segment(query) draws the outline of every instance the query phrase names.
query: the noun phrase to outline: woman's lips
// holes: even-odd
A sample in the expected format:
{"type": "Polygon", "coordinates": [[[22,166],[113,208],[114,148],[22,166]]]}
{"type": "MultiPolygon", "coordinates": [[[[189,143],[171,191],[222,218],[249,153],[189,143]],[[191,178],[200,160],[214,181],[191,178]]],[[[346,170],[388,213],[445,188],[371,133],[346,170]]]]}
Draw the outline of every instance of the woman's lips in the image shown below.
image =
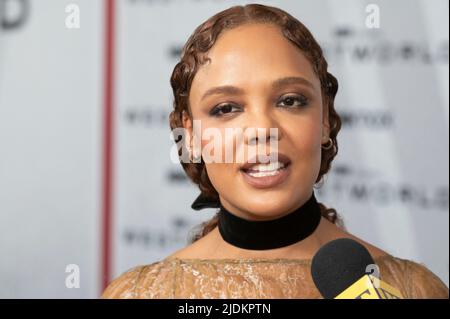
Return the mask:
{"type": "Polygon", "coordinates": [[[291,171],[291,166],[289,161],[285,167],[278,169],[274,175],[263,176],[259,177],[251,176],[248,170],[241,169],[240,172],[242,174],[243,178],[247,183],[253,187],[262,189],[267,188],[274,187],[282,183],[289,175],[291,171]]]}

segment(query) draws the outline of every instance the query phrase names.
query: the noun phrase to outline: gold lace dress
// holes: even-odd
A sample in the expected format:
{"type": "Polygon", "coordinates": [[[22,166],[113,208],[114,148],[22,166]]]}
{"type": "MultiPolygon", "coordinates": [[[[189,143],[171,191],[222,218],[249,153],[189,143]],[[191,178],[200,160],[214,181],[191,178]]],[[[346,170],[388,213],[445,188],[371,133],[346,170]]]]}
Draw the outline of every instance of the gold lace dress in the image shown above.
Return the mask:
{"type": "MultiPolygon", "coordinates": [[[[185,299],[194,298],[225,298],[229,299],[240,298],[245,299],[252,298],[256,299],[273,298],[299,298],[318,299],[322,298],[314,284],[310,272],[310,266],[311,260],[291,259],[189,259],[167,258],[151,264],[138,266],[130,269],[111,282],[103,293],[101,298],[181,298],[185,299]]],[[[405,298],[449,298],[448,288],[442,281],[423,265],[412,261],[386,255],[374,259],[379,268],[381,279],[392,286],[397,287],[405,298]]]]}

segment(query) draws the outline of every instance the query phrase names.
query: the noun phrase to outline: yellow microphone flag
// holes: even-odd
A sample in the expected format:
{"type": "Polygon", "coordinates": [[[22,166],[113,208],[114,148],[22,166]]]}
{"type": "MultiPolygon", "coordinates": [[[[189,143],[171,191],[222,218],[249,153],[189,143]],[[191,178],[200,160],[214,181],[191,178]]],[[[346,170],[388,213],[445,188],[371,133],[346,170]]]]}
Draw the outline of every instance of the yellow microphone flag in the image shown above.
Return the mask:
{"type": "Polygon", "coordinates": [[[333,299],[403,299],[403,297],[399,291],[399,290],[393,287],[382,281],[378,278],[374,276],[370,275],[365,275],[348,288],[333,299]]]}

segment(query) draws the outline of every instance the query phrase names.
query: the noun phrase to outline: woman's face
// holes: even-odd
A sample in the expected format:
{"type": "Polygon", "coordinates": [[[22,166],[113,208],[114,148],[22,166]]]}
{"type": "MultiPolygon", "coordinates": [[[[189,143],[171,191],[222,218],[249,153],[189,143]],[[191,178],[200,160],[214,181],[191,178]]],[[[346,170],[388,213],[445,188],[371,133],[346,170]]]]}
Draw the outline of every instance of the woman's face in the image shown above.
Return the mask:
{"type": "Polygon", "coordinates": [[[192,119],[184,114],[184,126],[192,133],[193,120],[200,120],[202,139],[201,144],[204,151],[209,144],[208,154],[215,156],[219,151],[222,161],[205,164],[209,178],[217,192],[224,207],[238,216],[252,220],[266,220],[280,217],[291,212],[310,198],[315,181],[319,173],[321,157],[321,144],[328,141],[328,115],[323,108],[320,82],[311,65],[298,48],[284,37],[279,28],[273,25],[252,24],[225,31],[219,38],[207,55],[211,61],[200,67],[192,82],[189,99],[192,115],[192,119]],[[251,155],[274,153],[278,153],[279,163],[271,166],[259,166],[251,160],[251,155]],[[205,130],[213,128],[222,133],[222,138],[215,141],[204,136],[205,130]],[[232,161],[225,162],[225,149],[233,150],[234,157],[232,161]],[[259,129],[267,137],[265,141],[258,135],[251,135],[251,129],[259,129]],[[231,138],[225,138],[225,128],[231,128],[235,135],[231,138]],[[226,90],[209,90],[224,86],[231,86],[235,88],[226,90]],[[269,128],[278,128],[278,136],[273,136],[269,128]],[[237,158],[237,154],[244,154],[244,161],[237,158]],[[245,133],[238,138],[239,129],[245,133]],[[276,139],[277,150],[273,145],[276,139]]]}

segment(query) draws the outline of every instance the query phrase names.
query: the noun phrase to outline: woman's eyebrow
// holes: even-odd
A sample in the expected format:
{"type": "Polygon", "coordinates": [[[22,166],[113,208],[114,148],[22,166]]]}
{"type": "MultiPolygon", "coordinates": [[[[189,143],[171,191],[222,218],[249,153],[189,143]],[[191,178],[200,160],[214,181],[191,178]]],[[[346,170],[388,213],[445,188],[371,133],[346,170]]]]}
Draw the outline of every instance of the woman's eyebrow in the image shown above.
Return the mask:
{"type": "Polygon", "coordinates": [[[314,90],[314,85],[309,81],[305,78],[298,76],[292,76],[290,77],[286,77],[278,79],[272,83],[272,87],[275,89],[283,88],[281,87],[292,84],[301,84],[309,87],[314,90]]]}
{"type": "MultiPolygon", "coordinates": [[[[283,87],[287,85],[296,84],[301,84],[309,87],[314,90],[314,87],[312,83],[306,79],[302,77],[296,76],[292,76],[290,77],[286,77],[275,80],[272,84],[272,89],[278,89],[283,87]]],[[[202,96],[201,101],[207,97],[211,95],[217,94],[244,95],[244,90],[240,88],[233,86],[229,85],[225,85],[211,88],[206,91],[202,96]]]]}

